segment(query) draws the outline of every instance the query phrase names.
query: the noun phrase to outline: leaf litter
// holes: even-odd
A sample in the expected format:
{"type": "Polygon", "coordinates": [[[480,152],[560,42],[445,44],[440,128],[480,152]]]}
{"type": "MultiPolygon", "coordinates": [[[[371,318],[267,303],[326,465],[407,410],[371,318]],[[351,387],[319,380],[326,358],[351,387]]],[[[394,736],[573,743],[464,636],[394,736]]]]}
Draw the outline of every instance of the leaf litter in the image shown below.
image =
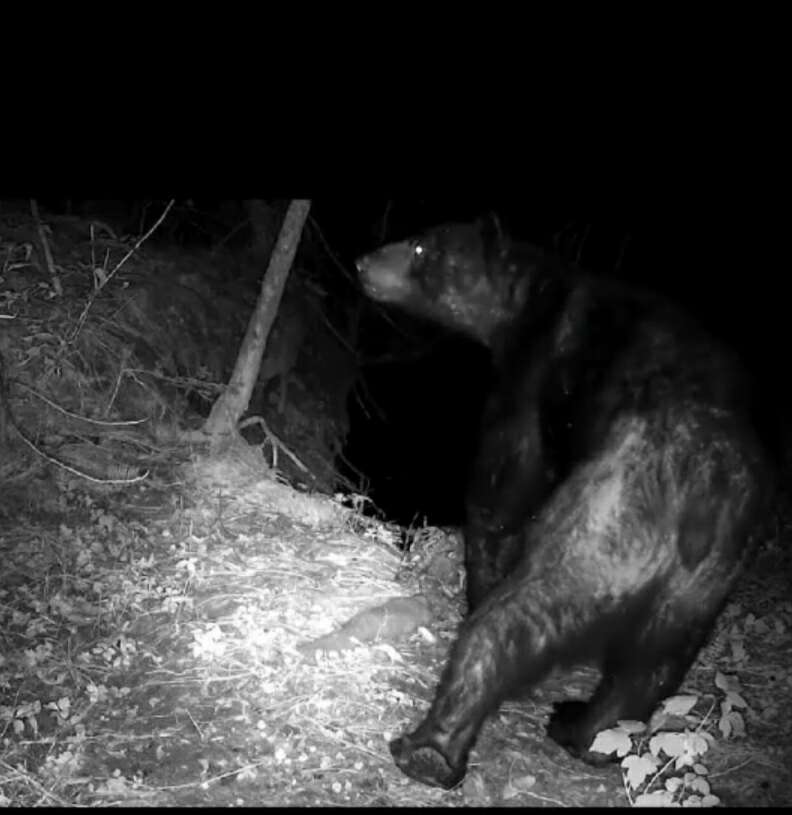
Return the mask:
{"type": "MultiPolygon", "coordinates": [[[[0,582],[0,803],[19,805],[453,805],[541,806],[576,803],[625,804],[617,768],[595,772],[565,757],[543,738],[544,724],[552,700],[592,688],[597,674],[585,668],[543,684],[526,700],[507,703],[485,724],[463,785],[449,792],[409,782],[392,764],[387,741],[422,718],[462,612],[460,539],[429,528],[416,532],[410,553],[398,551],[396,531],[324,496],[309,496],[277,481],[251,448],[242,448],[214,458],[193,457],[177,486],[149,481],[124,491],[124,502],[96,491],[69,492],[69,524],[31,517],[22,524],[0,526],[4,570],[0,582]]],[[[718,672],[713,683],[722,695],[720,728],[730,723],[729,746],[712,752],[711,777],[720,788],[740,778],[784,780],[784,753],[759,748],[734,727],[737,706],[751,721],[749,732],[785,726],[777,700],[789,692],[789,613],[767,597],[747,616],[738,603],[757,594],[750,584],[727,610],[717,634],[690,676],[700,688],[699,676],[744,660],[753,631],[778,641],[773,664],[751,663],[752,694],[766,709],[745,711],[739,686],[718,672]]]]}
{"type": "Polygon", "coordinates": [[[253,451],[237,450],[225,457],[193,458],[177,491],[150,482],[128,489],[123,503],[87,492],[72,491],[70,524],[33,519],[0,528],[4,568],[0,592],[3,637],[0,664],[0,802],[29,805],[210,805],[380,804],[437,801],[437,792],[409,784],[393,765],[386,742],[415,715],[415,687],[428,701],[440,659],[459,619],[458,601],[441,594],[428,600],[395,543],[395,532],[324,496],[308,496],[274,480],[253,451]],[[443,603],[443,642],[427,630],[443,603]],[[415,665],[415,649],[438,652],[432,664],[415,665]]]}

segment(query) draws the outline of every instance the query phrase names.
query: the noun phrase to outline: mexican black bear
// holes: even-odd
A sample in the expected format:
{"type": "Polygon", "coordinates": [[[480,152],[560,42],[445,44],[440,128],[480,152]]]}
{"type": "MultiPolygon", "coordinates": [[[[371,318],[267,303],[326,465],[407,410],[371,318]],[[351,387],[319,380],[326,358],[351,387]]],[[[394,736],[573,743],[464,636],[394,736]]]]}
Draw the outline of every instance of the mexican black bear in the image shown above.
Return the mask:
{"type": "Polygon", "coordinates": [[[391,752],[401,771],[421,782],[451,788],[463,778],[469,753],[485,718],[505,699],[523,693],[555,667],[586,661],[599,665],[603,676],[590,700],[557,703],[547,734],[574,755],[597,764],[603,756],[588,751],[596,733],[622,719],[646,720],[660,701],[675,692],[702,645],[749,554],[772,487],[772,472],[753,419],[751,382],[736,358],[681,311],[655,295],[582,273],[534,247],[517,243],[481,222],[438,226],[420,237],[384,246],[356,263],[366,294],[471,336],[491,349],[498,379],[487,405],[466,501],[465,542],[469,612],[459,630],[428,715],[414,731],[392,741],[391,752]]]}

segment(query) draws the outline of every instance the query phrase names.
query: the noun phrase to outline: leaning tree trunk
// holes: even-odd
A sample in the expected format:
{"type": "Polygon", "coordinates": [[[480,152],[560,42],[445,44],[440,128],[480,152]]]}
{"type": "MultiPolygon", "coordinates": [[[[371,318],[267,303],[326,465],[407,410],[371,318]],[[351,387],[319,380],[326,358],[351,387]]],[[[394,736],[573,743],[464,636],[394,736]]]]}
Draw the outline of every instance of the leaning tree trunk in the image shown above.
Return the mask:
{"type": "Polygon", "coordinates": [[[310,207],[310,200],[295,200],[290,203],[263,279],[259,296],[242,343],[232,375],[226,389],[215,402],[204,426],[204,431],[212,436],[212,445],[216,444],[220,437],[235,433],[238,420],[247,408],[257,379],[267,339],[276,316],[284,288],[310,207]]]}

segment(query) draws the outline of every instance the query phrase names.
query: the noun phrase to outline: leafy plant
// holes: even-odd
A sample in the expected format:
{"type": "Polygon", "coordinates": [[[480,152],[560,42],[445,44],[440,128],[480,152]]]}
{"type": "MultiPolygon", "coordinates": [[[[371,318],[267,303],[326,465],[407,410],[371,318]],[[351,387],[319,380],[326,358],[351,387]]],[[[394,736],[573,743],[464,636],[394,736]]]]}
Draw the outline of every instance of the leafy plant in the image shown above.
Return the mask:
{"type": "MultiPolygon", "coordinates": [[[[716,706],[714,702],[703,717],[690,712],[700,699],[694,695],[678,695],[665,700],[648,724],[634,721],[619,721],[617,726],[599,733],[591,747],[593,751],[609,755],[615,753],[621,760],[625,792],[632,806],[715,806],[721,802],[712,792],[707,778],[708,770],[701,760],[716,737],[707,729],[716,706]]],[[[717,672],[714,685],[725,695],[720,704],[718,728],[724,738],[742,737],[745,733],[744,719],[738,708],[746,708],[738,679],[717,672]]]]}

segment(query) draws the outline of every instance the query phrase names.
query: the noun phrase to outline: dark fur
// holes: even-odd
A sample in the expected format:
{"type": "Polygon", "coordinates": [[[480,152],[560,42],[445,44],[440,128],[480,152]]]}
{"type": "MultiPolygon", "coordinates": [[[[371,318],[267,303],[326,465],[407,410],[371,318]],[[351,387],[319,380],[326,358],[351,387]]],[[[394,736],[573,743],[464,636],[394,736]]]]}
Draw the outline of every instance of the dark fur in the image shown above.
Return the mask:
{"type": "Polygon", "coordinates": [[[492,349],[500,378],[487,407],[468,495],[465,536],[469,615],[460,628],[429,713],[414,732],[394,740],[390,749],[403,772],[425,783],[451,787],[463,778],[468,755],[483,721],[506,698],[533,686],[553,667],[590,660],[602,668],[602,680],[589,701],[559,703],[547,728],[550,736],[574,755],[596,763],[599,757],[588,750],[595,734],[620,719],[646,720],[660,700],[674,693],[710,630],[748,556],[756,522],[767,505],[771,475],[750,418],[751,383],[733,356],[680,312],[656,297],[572,272],[534,248],[512,244],[477,224],[440,226],[418,240],[386,246],[357,263],[368,295],[468,334],[492,349]]]}

